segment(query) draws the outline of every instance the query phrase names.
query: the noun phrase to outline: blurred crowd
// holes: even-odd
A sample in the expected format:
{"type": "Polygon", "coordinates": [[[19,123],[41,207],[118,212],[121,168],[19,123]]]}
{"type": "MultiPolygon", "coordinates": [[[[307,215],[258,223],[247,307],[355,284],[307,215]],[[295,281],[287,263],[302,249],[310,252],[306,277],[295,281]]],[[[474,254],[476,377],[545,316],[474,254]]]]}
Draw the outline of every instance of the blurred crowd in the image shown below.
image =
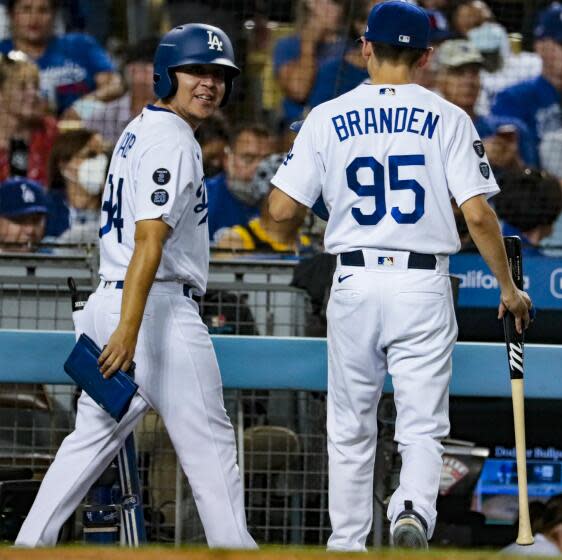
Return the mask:
{"type": "MultiPolygon", "coordinates": [[[[152,87],[152,59],[159,33],[110,53],[97,38],[83,32],[86,9],[79,12],[80,0],[0,0],[0,19],[5,19],[0,47],[0,251],[34,251],[56,251],[57,245],[97,242],[101,199],[109,157],[125,125],[154,99],[152,87]]],[[[320,252],[324,222],[312,213],[287,224],[275,224],[264,205],[274,172],[286,156],[295,134],[290,125],[304,118],[310,109],[361,84],[368,76],[358,40],[365,28],[367,15],[377,0],[294,0],[294,14],[266,10],[266,2],[256,0],[254,13],[237,13],[235,7],[223,6],[214,13],[219,21],[229,11],[243,77],[235,87],[233,107],[204,124],[197,133],[203,151],[208,195],[210,240],[217,251],[250,251],[297,255],[320,252]]],[[[466,111],[472,119],[503,191],[493,202],[507,234],[519,234],[530,254],[556,254],[555,247],[562,248],[562,3],[535,1],[531,12],[514,16],[499,1],[489,5],[481,0],[417,0],[429,13],[433,51],[428,65],[417,72],[416,81],[466,111]]],[[[191,18],[216,23],[205,2],[169,2],[167,27],[191,18]]],[[[464,250],[473,248],[461,213],[457,211],[459,232],[464,250]]]]}

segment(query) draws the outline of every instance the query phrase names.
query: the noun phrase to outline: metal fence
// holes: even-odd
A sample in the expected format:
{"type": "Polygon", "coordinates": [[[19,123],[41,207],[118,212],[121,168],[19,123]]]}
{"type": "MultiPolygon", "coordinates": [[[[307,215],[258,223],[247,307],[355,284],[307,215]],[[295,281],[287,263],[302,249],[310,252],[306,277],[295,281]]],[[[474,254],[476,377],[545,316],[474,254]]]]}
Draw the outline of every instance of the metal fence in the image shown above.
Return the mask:
{"type": "MultiPolygon", "coordinates": [[[[236,429],[245,481],[249,525],[259,541],[280,543],[325,542],[327,522],[325,483],[326,470],[323,395],[276,391],[226,391],[225,402],[236,429]]],[[[200,301],[201,314],[211,333],[292,336],[303,335],[309,306],[308,296],[301,290],[289,286],[294,262],[243,260],[216,261],[212,266],[208,292],[200,301]]],[[[97,286],[97,251],[86,248],[75,249],[67,254],[0,254],[0,328],[11,329],[73,330],[67,277],[73,277],[80,292],[89,293],[97,286]]],[[[25,467],[31,469],[35,478],[42,478],[62,440],[73,428],[76,390],[73,386],[33,384],[0,384],[0,467],[25,467]]],[[[149,539],[160,542],[203,542],[204,536],[192,497],[161,419],[151,411],[136,429],[141,475],[144,487],[149,539]]],[[[77,514],[73,534],[79,535],[81,516],[77,514]]]]}
{"type": "MultiPolygon", "coordinates": [[[[246,259],[239,261],[218,261],[212,263],[207,293],[200,301],[201,314],[211,333],[289,336],[303,336],[309,309],[309,298],[303,290],[289,286],[294,263],[281,261],[253,261],[246,259]]],[[[68,277],[74,277],[79,291],[89,293],[96,289],[99,280],[97,274],[98,253],[94,248],[75,248],[74,254],[0,254],[0,328],[67,330],[73,330],[70,301],[70,293],[67,286],[68,277]]]]}
{"type": "MultiPolygon", "coordinates": [[[[284,391],[232,391],[225,391],[225,404],[234,425],[238,440],[240,469],[244,477],[247,518],[250,531],[259,543],[300,544],[324,544],[330,532],[327,505],[327,468],[324,394],[284,391]]],[[[34,479],[41,479],[53,459],[62,439],[73,429],[76,392],[75,386],[46,385],[0,384],[0,468],[15,467],[32,469],[34,479]]],[[[140,473],[143,484],[148,536],[150,541],[159,542],[192,543],[204,542],[204,535],[188,483],[180,467],[161,418],[153,412],[149,412],[135,429],[140,473]]],[[[81,516],[79,511],[75,518],[70,538],[81,538],[81,516]]]]}

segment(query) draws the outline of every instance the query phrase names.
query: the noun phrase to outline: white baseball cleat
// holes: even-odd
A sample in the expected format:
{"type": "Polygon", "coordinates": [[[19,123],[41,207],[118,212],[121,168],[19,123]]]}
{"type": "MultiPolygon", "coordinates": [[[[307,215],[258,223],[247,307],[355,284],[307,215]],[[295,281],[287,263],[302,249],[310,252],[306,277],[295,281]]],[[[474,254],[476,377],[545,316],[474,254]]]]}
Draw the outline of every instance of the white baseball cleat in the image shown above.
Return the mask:
{"type": "Polygon", "coordinates": [[[423,523],[415,513],[403,512],[398,518],[395,524],[390,540],[391,546],[399,548],[422,549],[428,549],[428,543],[426,531],[423,523]]]}

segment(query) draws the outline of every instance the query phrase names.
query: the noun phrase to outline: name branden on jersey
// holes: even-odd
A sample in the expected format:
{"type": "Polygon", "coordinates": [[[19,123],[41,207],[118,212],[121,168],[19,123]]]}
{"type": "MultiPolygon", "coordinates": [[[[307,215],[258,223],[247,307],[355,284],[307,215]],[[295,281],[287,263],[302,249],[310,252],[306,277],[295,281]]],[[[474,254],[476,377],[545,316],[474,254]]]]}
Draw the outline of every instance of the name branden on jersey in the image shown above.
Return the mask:
{"type": "Polygon", "coordinates": [[[432,138],[441,115],[415,107],[380,108],[366,107],[362,111],[354,110],[332,117],[332,122],[339,139],[341,143],[351,137],[369,134],[397,133],[407,132],[432,138]]]}

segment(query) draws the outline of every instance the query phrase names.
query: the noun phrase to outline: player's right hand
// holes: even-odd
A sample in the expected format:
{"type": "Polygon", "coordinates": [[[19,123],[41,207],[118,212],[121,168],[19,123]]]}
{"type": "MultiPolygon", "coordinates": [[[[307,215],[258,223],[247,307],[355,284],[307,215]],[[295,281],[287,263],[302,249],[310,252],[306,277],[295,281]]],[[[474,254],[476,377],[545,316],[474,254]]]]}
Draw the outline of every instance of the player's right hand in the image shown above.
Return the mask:
{"type": "Polygon", "coordinates": [[[531,300],[527,293],[514,287],[513,289],[501,293],[501,300],[498,312],[498,319],[502,319],[508,310],[514,315],[516,328],[517,332],[521,334],[524,327],[525,329],[529,326],[530,320],[530,316],[529,312],[532,306],[531,300]]]}
{"type": "Polygon", "coordinates": [[[137,335],[126,328],[119,325],[110,338],[107,344],[104,348],[98,360],[99,368],[105,379],[109,378],[118,370],[128,371],[133,361],[137,340],[137,335]]]}

